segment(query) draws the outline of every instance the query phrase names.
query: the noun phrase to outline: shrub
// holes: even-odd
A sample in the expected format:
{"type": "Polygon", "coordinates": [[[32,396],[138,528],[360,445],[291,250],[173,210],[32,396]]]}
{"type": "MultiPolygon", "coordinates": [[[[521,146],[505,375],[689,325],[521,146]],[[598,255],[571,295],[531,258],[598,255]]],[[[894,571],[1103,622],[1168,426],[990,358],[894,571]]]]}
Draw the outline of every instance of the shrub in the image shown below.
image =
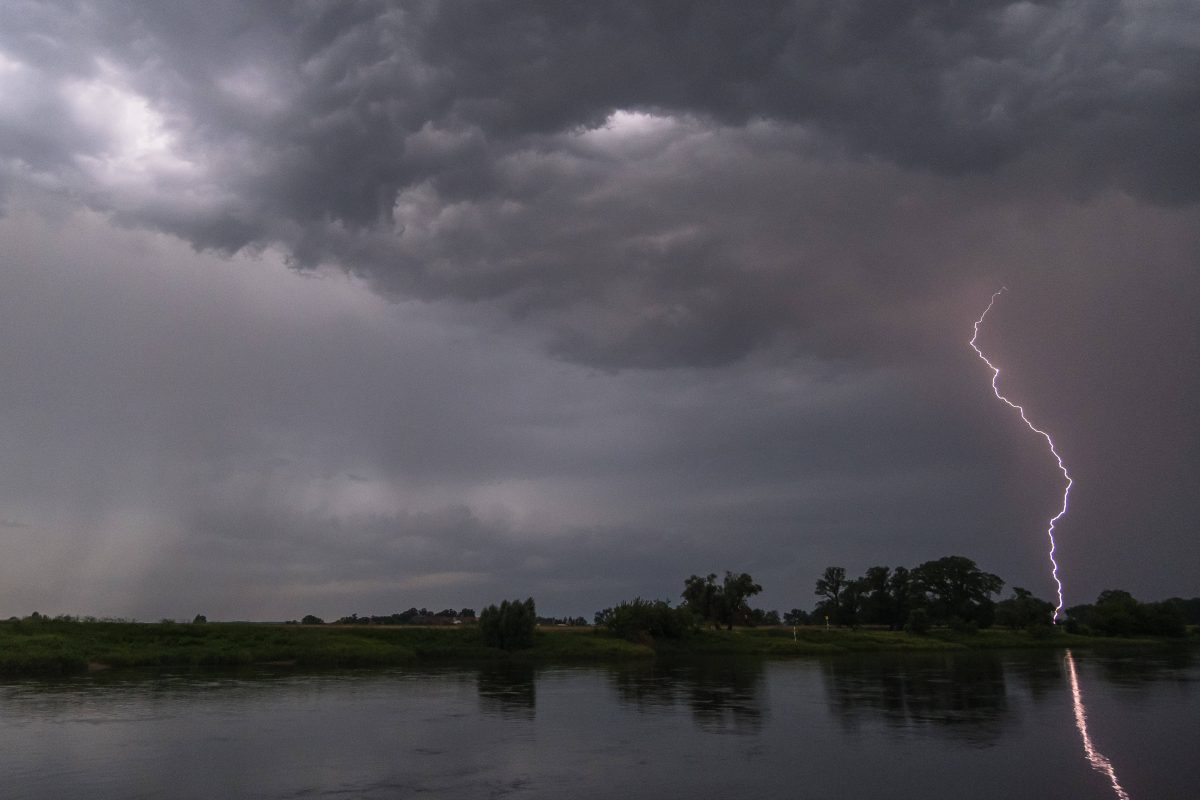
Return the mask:
{"type": "Polygon", "coordinates": [[[597,624],[627,640],[638,641],[646,637],[680,639],[695,626],[695,617],[687,607],[672,608],[668,602],[662,600],[650,601],[639,597],[597,613],[596,618],[597,624]]]}
{"type": "Polygon", "coordinates": [[[485,608],[479,616],[479,628],[483,641],[486,646],[509,650],[523,649],[532,647],[536,618],[535,604],[531,597],[523,602],[516,600],[502,602],[499,607],[492,605],[485,608]]]}
{"type": "Polygon", "coordinates": [[[929,614],[927,610],[923,608],[912,609],[905,625],[905,631],[910,634],[917,635],[924,635],[930,630],[931,622],[929,614]]]}
{"type": "Polygon", "coordinates": [[[1040,622],[1036,622],[1027,626],[1026,629],[1030,636],[1035,639],[1043,639],[1050,638],[1054,633],[1054,629],[1051,625],[1040,622]]]}
{"type": "Polygon", "coordinates": [[[957,633],[971,635],[978,633],[980,627],[979,623],[974,620],[965,620],[956,616],[947,623],[951,630],[957,633]]]}

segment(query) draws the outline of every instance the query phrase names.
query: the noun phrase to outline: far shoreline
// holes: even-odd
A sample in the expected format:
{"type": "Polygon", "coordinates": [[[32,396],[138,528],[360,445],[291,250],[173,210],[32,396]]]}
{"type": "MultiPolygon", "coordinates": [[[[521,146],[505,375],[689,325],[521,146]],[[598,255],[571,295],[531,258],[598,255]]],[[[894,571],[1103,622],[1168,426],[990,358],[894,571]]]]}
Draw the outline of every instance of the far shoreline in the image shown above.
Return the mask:
{"type": "Polygon", "coordinates": [[[882,629],[775,626],[696,631],[681,639],[628,641],[593,627],[539,626],[530,649],[507,651],[485,646],[476,626],[354,625],[302,625],[266,622],[158,623],[29,620],[0,622],[0,677],[80,674],[126,668],[267,666],[282,669],[401,666],[447,662],[483,665],[501,663],[566,664],[721,656],[781,658],[861,653],[943,653],[1030,649],[1131,650],[1151,652],[1194,647],[1200,640],[1194,629],[1186,638],[1124,638],[1075,635],[1060,631],[1040,632],[990,629],[967,633],[939,627],[920,635],[882,629]]]}

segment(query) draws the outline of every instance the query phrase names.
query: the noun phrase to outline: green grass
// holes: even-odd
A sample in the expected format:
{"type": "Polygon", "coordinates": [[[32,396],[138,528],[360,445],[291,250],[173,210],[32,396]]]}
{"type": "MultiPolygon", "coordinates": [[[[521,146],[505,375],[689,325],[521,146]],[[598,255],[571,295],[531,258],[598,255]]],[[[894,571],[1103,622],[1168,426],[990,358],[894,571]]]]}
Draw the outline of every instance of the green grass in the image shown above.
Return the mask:
{"type": "Polygon", "coordinates": [[[204,624],[46,621],[0,622],[0,674],[36,674],[77,672],[97,668],[186,666],[190,667],[276,664],[303,667],[354,667],[395,665],[438,660],[479,662],[483,661],[582,662],[676,656],[739,655],[778,657],[865,651],[936,651],[1014,648],[1113,647],[1155,647],[1165,643],[1159,640],[1115,640],[1056,633],[1040,637],[1021,631],[988,630],[970,634],[938,629],[923,637],[881,630],[854,630],[802,627],[795,632],[786,627],[697,632],[681,640],[633,643],[590,628],[539,628],[532,649],[507,653],[484,646],[475,626],[449,627],[315,626],[233,623],[204,624]]]}
{"type": "Polygon", "coordinates": [[[484,646],[475,627],[298,626],[294,625],[230,623],[187,624],[161,623],[154,624],[25,620],[20,622],[0,622],[0,674],[65,673],[101,668],[180,666],[232,666],[258,664],[294,665],[304,667],[349,667],[394,665],[433,660],[481,661],[514,659],[542,661],[606,660],[654,655],[649,647],[594,633],[586,629],[537,631],[533,649],[511,654],[484,646]]]}

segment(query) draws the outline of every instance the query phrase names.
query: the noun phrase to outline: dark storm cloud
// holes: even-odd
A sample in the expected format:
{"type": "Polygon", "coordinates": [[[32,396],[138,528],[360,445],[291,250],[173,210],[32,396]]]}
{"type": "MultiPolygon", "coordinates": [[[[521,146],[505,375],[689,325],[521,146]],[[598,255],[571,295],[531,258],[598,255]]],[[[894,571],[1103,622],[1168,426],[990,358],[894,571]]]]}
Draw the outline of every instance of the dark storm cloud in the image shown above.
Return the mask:
{"type": "MultiPolygon", "coordinates": [[[[885,342],[896,332],[868,329],[877,312],[861,297],[890,275],[931,268],[904,264],[918,218],[897,211],[922,173],[965,180],[1023,170],[1045,186],[1078,198],[1115,186],[1155,203],[1189,203],[1199,198],[1200,60],[1190,38],[1198,23],[1193,7],[1092,3],[686,4],[670,3],[228,4],[220,10],[187,4],[10,6],[1,46],[24,66],[12,70],[29,104],[0,128],[0,144],[15,172],[63,185],[130,223],[157,227],[219,251],[282,243],[300,266],[334,262],[365,276],[385,293],[491,302],[546,332],[551,348],[565,357],[607,366],[725,363],[785,335],[832,354],[856,348],[836,320],[885,342]],[[191,168],[154,170],[134,185],[114,185],[85,162],[110,156],[115,144],[82,124],[61,81],[112,80],[147,100],[191,168]],[[852,237],[887,242],[902,262],[842,247],[852,237]]],[[[912,274],[912,297],[924,289],[912,274]]]]}

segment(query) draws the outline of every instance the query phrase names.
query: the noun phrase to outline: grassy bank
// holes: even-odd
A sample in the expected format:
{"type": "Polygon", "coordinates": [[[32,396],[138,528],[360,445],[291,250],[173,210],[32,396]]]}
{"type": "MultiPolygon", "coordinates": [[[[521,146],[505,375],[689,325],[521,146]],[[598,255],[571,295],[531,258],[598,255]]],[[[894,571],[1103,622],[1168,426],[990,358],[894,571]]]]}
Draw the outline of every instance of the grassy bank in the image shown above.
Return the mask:
{"type": "Polygon", "coordinates": [[[911,636],[902,632],[808,628],[763,628],[728,631],[703,631],[677,641],[632,643],[588,629],[539,629],[532,649],[510,654],[483,646],[474,626],[436,628],[356,626],[308,626],[261,624],[96,623],[60,621],[0,622],[0,675],[67,673],[104,668],[170,666],[219,666],[274,664],[304,667],[348,667],[396,665],[441,659],[463,661],[525,660],[539,662],[598,661],[656,656],[725,655],[789,656],[861,651],[918,651],[974,649],[1092,647],[1110,646],[1155,647],[1166,645],[1162,641],[1101,639],[1057,633],[1037,638],[1024,632],[989,630],[967,635],[937,630],[926,636],[911,636]]]}
{"type": "MultiPolygon", "coordinates": [[[[448,659],[479,661],[512,658],[509,654],[484,646],[475,627],[449,628],[358,626],[307,626],[268,624],[220,623],[197,624],[23,621],[0,623],[0,674],[66,673],[102,668],[167,666],[219,666],[273,664],[312,667],[348,667],[397,665],[425,660],[448,659]]],[[[653,655],[651,648],[583,631],[538,631],[534,648],[516,657],[545,660],[607,659],[653,655]]]]}

